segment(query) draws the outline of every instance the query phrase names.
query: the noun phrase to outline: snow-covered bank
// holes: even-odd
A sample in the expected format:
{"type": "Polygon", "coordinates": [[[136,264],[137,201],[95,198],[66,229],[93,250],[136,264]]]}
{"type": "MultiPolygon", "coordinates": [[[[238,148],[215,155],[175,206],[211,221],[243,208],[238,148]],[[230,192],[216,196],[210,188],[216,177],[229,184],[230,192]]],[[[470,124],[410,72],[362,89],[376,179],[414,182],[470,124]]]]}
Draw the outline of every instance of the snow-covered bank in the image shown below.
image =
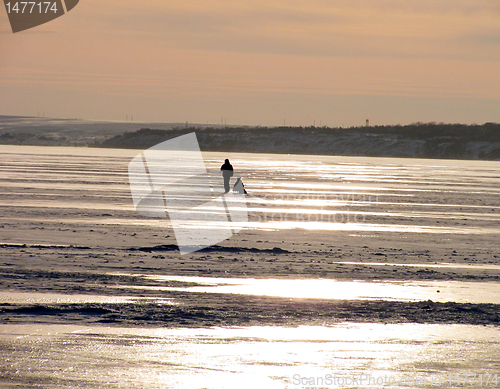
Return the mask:
{"type": "Polygon", "coordinates": [[[30,117],[10,116],[0,115],[0,144],[17,145],[48,146],[86,146],[95,144],[124,133],[128,131],[135,131],[140,128],[148,126],[153,126],[160,129],[169,129],[180,126],[180,123],[150,123],[127,121],[100,121],[80,119],[64,119],[44,117],[30,117]]]}
{"type": "Polygon", "coordinates": [[[243,127],[211,126],[196,124],[162,123],[120,122],[108,122],[77,119],[63,119],[4,116],[0,116],[0,144],[21,145],[68,146],[85,146],[115,148],[137,148],[146,149],[165,140],[194,131],[197,133],[202,151],[299,154],[353,156],[364,156],[485,160],[500,160],[500,124],[488,123],[481,125],[441,124],[436,123],[386,126],[342,128],[310,127],[243,127]]]}
{"type": "Polygon", "coordinates": [[[440,124],[416,124],[418,125],[399,126],[362,127],[343,129],[339,128],[293,127],[267,128],[188,128],[169,130],[159,130],[143,129],[136,132],[119,135],[102,143],[101,147],[124,148],[148,148],[168,139],[191,132],[196,131],[201,149],[207,151],[296,154],[361,156],[428,158],[500,160],[500,124],[485,124],[481,126],[450,125],[440,124]]]}

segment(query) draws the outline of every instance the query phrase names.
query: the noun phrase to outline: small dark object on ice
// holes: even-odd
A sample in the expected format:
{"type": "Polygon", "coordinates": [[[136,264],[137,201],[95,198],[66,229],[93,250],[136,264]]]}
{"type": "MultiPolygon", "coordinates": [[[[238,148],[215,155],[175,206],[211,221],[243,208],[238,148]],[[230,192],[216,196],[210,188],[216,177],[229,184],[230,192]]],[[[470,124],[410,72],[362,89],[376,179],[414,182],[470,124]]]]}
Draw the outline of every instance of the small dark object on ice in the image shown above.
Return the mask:
{"type": "Polygon", "coordinates": [[[428,300],[422,303],[426,304],[420,307],[423,310],[432,310],[432,305],[434,304],[432,300],[428,300]]]}

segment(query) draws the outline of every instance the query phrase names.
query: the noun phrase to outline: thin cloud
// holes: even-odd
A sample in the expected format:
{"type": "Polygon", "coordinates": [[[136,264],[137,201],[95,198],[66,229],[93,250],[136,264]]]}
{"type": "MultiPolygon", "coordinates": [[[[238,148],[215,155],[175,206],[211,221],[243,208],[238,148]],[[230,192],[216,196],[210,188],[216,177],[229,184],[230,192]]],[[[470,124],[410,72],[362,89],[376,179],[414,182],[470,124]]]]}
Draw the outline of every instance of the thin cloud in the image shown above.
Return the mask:
{"type": "MultiPolygon", "coordinates": [[[[336,1],[311,0],[307,2],[271,1],[239,2],[206,0],[179,3],[163,2],[149,2],[140,7],[133,7],[128,1],[113,14],[101,13],[95,22],[109,33],[139,41],[156,42],[160,48],[169,47],[210,50],[228,52],[315,56],[330,56],[418,58],[466,58],[472,51],[463,49],[464,36],[475,36],[491,27],[500,25],[500,7],[486,1],[446,1],[440,2],[425,0],[418,1],[382,0],[376,2],[360,0],[336,1]]],[[[492,58],[492,52],[481,53],[474,49],[473,54],[492,58]]]]}

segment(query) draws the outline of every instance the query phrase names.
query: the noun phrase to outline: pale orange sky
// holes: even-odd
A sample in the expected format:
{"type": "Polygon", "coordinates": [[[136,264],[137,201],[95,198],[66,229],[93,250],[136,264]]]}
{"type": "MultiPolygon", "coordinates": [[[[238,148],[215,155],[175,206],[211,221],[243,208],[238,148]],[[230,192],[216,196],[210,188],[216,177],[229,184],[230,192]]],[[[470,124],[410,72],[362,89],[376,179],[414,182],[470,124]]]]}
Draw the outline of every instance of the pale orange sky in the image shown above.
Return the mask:
{"type": "Polygon", "coordinates": [[[434,121],[471,123],[500,122],[500,3],[496,0],[306,0],[264,0],[244,1],[212,0],[179,1],[81,0],[67,15],[39,27],[12,35],[4,7],[0,12],[0,114],[33,115],[43,111],[46,116],[112,120],[125,120],[126,115],[134,115],[135,121],[146,121],[216,123],[226,116],[228,124],[282,125],[310,125],[314,122],[332,126],[362,125],[368,117],[373,125],[434,121]]]}

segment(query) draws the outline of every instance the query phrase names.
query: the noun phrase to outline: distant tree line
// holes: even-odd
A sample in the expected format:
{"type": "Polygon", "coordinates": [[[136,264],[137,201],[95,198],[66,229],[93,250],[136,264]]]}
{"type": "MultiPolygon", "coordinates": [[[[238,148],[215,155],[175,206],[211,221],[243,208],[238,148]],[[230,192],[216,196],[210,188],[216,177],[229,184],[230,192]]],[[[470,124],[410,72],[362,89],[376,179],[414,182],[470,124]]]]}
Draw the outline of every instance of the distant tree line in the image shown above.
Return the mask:
{"type": "Polygon", "coordinates": [[[341,128],[337,127],[253,127],[249,126],[229,127],[219,126],[215,127],[185,126],[169,129],[160,130],[145,128],[132,132],[128,132],[106,139],[104,135],[78,139],[64,136],[55,129],[44,133],[14,132],[4,132],[0,134],[0,144],[78,146],[137,149],[145,149],[172,138],[192,132],[196,132],[202,151],[207,151],[330,155],[429,158],[500,160],[500,124],[488,123],[477,125],[434,123],[415,123],[408,125],[401,125],[341,128]]]}
{"type": "Polygon", "coordinates": [[[281,153],[336,155],[406,157],[500,160],[500,124],[492,123],[473,125],[434,123],[416,123],[407,125],[338,128],[322,127],[236,127],[176,128],[168,130],[158,130],[146,128],[116,136],[95,146],[101,147],[146,149],[164,141],[192,132],[196,132],[201,149],[205,151],[281,153]]]}

